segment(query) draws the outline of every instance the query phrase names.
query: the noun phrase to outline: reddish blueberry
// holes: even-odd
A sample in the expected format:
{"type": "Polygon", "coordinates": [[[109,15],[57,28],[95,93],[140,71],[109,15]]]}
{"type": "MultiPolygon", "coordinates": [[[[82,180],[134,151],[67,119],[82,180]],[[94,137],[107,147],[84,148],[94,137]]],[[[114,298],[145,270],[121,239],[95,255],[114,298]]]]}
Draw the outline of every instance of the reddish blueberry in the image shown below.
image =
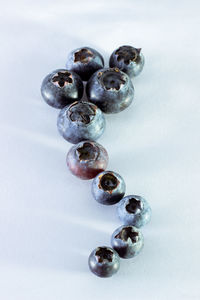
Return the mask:
{"type": "Polygon", "coordinates": [[[92,140],[92,141],[96,140],[101,136],[104,131],[105,127],[105,119],[104,115],[100,109],[94,104],[87,101],[79,101],[75,102],[61,110],[58,116],[57,123],[58,129],[61,135],[68,141],[74,144],[84,140],[92,140]]]}
{"type": "Polygon", "coordinates": [[[67,155],[67,164],[72,174],[82,179],[91,179],[95,177],[95,176],[106,169],[108,162],[108,154],[104,147],[99,144],[95,142],[89,141],[83,141],[73,146],[69,151],[67,155]]]}

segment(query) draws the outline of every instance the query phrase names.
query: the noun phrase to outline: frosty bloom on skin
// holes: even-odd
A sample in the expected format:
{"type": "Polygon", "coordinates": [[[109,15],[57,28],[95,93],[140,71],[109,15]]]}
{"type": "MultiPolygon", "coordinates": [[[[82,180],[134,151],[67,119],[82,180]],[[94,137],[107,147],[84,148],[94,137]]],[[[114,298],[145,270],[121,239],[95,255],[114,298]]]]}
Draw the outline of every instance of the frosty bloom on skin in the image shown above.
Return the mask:
{"type": "Polygon", "coordinates": [[[151,217],[151,209],[148,203],[143,197],[136,195],[131,195],[123,198],[118,204],[117,209],[118,215],[122,222],[126,225],[132,225],[138,228],[139,228],[143,226],[149,222],[151,217]]]}
{"type": "Polygon", "coordinates": [[[103,133],[105,129],[105,118],[101,110],[95,105],[86,101],[78,101],[80,102],[75,102],[70,105],[62,109],[58,115],[57,124],[58,129],[61,135],[68,141],[75,144],[81,141],[86,140],[90,140],[94,141],[98,139],[103,133]]]}

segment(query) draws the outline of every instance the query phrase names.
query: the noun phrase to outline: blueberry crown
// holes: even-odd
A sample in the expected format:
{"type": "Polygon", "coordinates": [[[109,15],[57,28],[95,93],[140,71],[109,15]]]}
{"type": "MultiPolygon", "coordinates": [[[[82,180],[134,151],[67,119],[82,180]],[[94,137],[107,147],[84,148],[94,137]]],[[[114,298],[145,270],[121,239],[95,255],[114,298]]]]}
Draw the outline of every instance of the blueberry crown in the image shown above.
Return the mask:
{"type": "Polygon", "coordinates": [[[68,111],[68,115],[71,121],[76,122],[80,122],[85,124],[89,124],[94,118],[94,117],[96,114],[96,110],[94,105],[87,103],[80,102],[76,102],[69,107],[68,111]]]}
{"type": "Polygon", "coordinates": [[[128,204],[126,206],[126,210],[130,213],[134,214],[140,212],[142,208],[142,204],[141,201],[134,198],[130,198],[128,204]]]}
{"type": "Polygon", "coordinates": [[[130,227],[130,226],[128,227],[124,227],[115,237],[116,239],[120,239],[126,242],[129,238],[130,238],[133,243],[137,242],[139,237],[139,233],[132,228],[134,227],[130,227]]]}
{"type": "Polygon", "coordinates": [[[111,68],[109,69],[104,71],[100,71],[98,74],[98,78],[100,81],[103,87],[107,90],[120,90],[121,86],[122,86],[125,84],[126,80],[125,75],[117,68],[111,68]]]}
{"type": "Polygon", "coordinates": [[[95,255],[97,258],[98,262],[102,263],[105,262],[112,262],[113,258],[113,252],[109,249],[105,247],[100,247],[96,250],[95,255]]]}
{"type": "Polygon", "coordinates": [[[117,56],[117,61],[122,61],[122,59],[127,66],[131,61],[133,61],[138,62],[140,59],[140,54],[141,48],[137,48],[139,49],[129,46],[123,46],[119,48],[118,48],[115,53],[117,56]]]}
{"type": "Polygon", "coordinates": [[[93,144],[88,142],[84,142],[83,144],[76,149],[76,152],[80,160],[83,161],[93,160],[97,159],[97,158],[99,154],[98,148],[94,145],[93,144]]]}
{"type": "Polygon", "coordinates": [[[106,191],[113,191],[118,186],[119,182],[117,178],[111,173],[107,173],[103,175],[102,175],[100,179],[99,187],[106,191]]]}
{"type": "Polygon", "coordinates": [[[60,71],[56,73],[52,78],[52,80],[53,84],[61,88],[67,85],[67,84],[71,84],[73,82],[72,75],[70,72],[66,71],[60,71]]]}
{"type": "Polygon", "coordinates": [[[74,62],[79,62],[84,63],[84,64],[89,62],[94,55],[89,49],[83,48],[81,49],[76,52],[75,51],[74,58],[74,62]]]}

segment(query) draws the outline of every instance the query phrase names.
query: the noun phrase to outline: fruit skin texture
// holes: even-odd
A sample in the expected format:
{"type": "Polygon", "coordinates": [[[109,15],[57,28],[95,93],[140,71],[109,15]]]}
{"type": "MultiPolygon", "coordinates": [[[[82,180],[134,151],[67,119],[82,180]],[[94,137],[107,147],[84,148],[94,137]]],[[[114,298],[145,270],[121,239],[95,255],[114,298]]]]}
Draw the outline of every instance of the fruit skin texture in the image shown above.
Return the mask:
{"type": "Polygon", "coordinates": [[[97,175],[94,179],[92,183],[92,192],[93,196],[97,202],[98,202],[105,205],[111,205],[115,204],[120,201],[123,197],[124,196],[126,187],[123,179],[118,173],[110,171],[104,171],[97,175]]]}
{"type": "Polygon", "coordinates": [[[69,53],[66,64],[66,68],[75,72],[80,76],[82,80],[86,81],[90,78],[93,73],[100,69],[104,67],[104,60],[101,54],[95,50],[89,47],[82,47],[74,50],[69,53]]]}
{"type": "Polygon", "coordinates": [[[105,119],[104,115],[100,109],[95,105],[86,101],[78,101],[80,102],[75,102],[61,110],[58,116],[57,122],[57,126],[60,134],[68,141],[75,144],[81,141],[86,140],[92,140],[92,141],[96,140],[101,136],[104,131],[105,127],[105,119]]]}
{"type": "Polygon", "coordinates": [[[135,48],[131,46],[121,46],[112,53],[110,57],[109,64],[110,67],[117,67],[128,75],[132,78],[140,74],[144,66],[145,60],[143,55],[141,52],[141,48],[135,48]]]}
{"type": "Polygon", "coordinates": [[[83,83],[80,77],[75,73],[71,71],[69,71],[65,69],[57,69],[45,77],[42,83],[41,90],[42,97],[43,97],[46,103],[55,108],[62,108],[69,104],[82,98],[84,89],[83,83]]]}
{"type": "Polygon", "coordinates": [[[89,257],[88,262],[89,267],[92,272],[96,275],[100,277],[110,277],[116,273],[119,269],[120,265],[120,259],[118,254],[116,251],[109,247],[101,246],[103,247],[98,247],[92,251],[92,252],[89,257]]]}
{"type": "Polygon", "coordinates": [[[120,257],[125,258],[131,258],[137,255],[142,250],[144,242],[143,241],[144,239],[142,234],[136,227],[129,225],[125,226],[123,225],[115,230],[112,235],[111,240],[111,244],[114,250],[118,253],[120,257]]]}
{"type": "Polygon", "coordinates": [[[151,215],[151,209],[148,203],[145,199],[140,196],[134,195],[130,195],[125,197],[118,203],[117,208],[118,215],[120,219],[123,223],[125,225],[132,225],[138,228],[139,228],[146,224],[150,221],[151,215]]]}
{"type": "Polygon", "coordinates": [[[83,141],[73,146],[72,146],[67,155],[67,164],[72,174],[82,179],[90,179],[94,178],[97,174],[105,170],[107,166],[108,162],[108,154],[104,147],[99,144],[95,142],[89,141],[83,141]]]}
{"type": "Polygon", "coordinates": [[[105,113],[116,113],[121,111],[128,107],[132,102],[134,95],[134,88],[132,83],[128,75],[121,71],[117,68],[106,68],[98,71],[92,75],[86,86],[86,93],[89,100],[90,101],[95,104],[105,113]]]}

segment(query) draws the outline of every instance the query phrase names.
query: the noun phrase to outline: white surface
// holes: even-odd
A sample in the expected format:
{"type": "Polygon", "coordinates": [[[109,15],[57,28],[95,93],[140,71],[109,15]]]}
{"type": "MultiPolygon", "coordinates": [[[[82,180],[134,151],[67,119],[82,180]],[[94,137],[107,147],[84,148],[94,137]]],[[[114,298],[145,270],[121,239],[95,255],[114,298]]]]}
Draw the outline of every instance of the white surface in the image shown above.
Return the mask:
{"type": "Polygon", "coordinates": [[[1,159],[0,178],[1,187],[0,210],[0,300],[14,300],[113,299],[117,300],[126,299],[200,299],[199,283],[200,279],[200,247],[199,230],[200,226],[199,163],[200,142],[199,137],[200,123],[199,74],[200,60],[199,21],[199,1],[98,1],[16,1],[1,1],[1,45],[0,49],[1,61],[0,81],[1,85],[0,116],[1,141],[0,154],[1,159]],[[152,222],[142,230],[145,237],[145,246],[143,252],[133,260],[121,260],[121,268],[117,275],[109,279],[100,279],[90,273],[87,264],[87,256],[98,245],[109,244],[110,235],[120,224],[115,213],[115,207],[104,207],[93,200],[90,191],[90,182],[78,180],[68,172],[65,162],[65,157],[70,145],[59,136],[56,126],[57,111],[44,103],[40,95],[40,85],[43,78],[50,71],[64,66],[67,54],[72,49],[85,45],[92,46],[103,54],[107,62],[110,54],[117,46],[127,44],[142,47],[146,60],[144,71],[134,82],[136,92],[134,104],[122,113],[107,117],[107,130],[99,141],[107,148],[110,156],[109,169],[117,171],[124,177],[127,184],[127,194],[133,193],[143,195],[150,202],[153,212],[152,222]]]}

